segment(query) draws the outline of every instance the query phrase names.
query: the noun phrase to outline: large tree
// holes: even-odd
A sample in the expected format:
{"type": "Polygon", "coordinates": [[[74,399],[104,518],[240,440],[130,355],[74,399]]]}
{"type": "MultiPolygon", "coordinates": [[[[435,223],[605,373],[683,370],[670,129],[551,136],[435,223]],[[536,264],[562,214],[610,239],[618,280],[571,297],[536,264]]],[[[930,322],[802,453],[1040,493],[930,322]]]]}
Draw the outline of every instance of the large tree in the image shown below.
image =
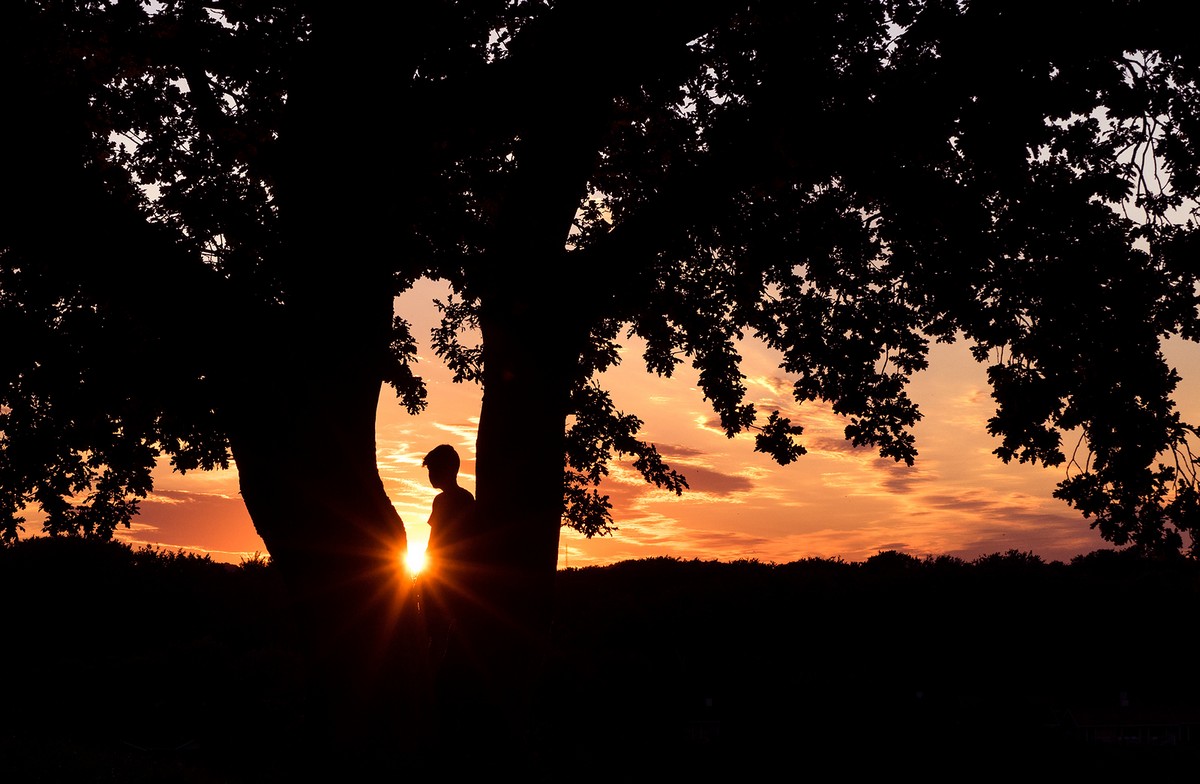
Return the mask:
{"type": "Polygon", "coordinates": [[[1179,377],[1161,355],[1164,337],[1199,338],[1194,254],[1200,52],[1167,3],[857,2],[644,3],[424,2],[353,14],[330,3],[26,1],[0,9],[0,47],[9,113],[2,129],[9,208],[0,227],[0,324],[7,338],[0,353],[0,509],[10,541],[27,506],[40,506],[48,532],[106,535],[130,518],[160,456],[184,470],[237,463],[243,496],[256,527],[300,599],[327,660],[328,693],[365,703],[405,649],[405,583],[394,562],[405,535],[375,469],[374,420],[381,384],[389,381],[412,413],[424,404],[406,323],[392,313],[393,298],[424,274],[453,284],[435,345],[460,379],[483,384],[476,460],[481,533],[470,594],[488,598],[466,625],[500,705],[520,693],[546,622],[561,522],[601,534],[612,522],[598,486],[613,453],[630,454],[649,481],[678,492],[684,485],[597,383],[628,333],[644,340],[646,369],[663,375],[690,360],[727,433],[757,430],[757,447],[787,464],[803,454],[802,425],[746,404],[737,343],[750,335],[779,350],[798,401],[826,400],[847,419],[846,438],[911,464],[918,410],[904,391],[932,341],[967,340],[993,382],[998,457],[1069,467],[1058,493],[1114,543],[1160,553],[1197,546],[1195,464],[1171,396],[1179,377]],[[458,342],[467,327],[478,327],[479,346],[458,342]]]}

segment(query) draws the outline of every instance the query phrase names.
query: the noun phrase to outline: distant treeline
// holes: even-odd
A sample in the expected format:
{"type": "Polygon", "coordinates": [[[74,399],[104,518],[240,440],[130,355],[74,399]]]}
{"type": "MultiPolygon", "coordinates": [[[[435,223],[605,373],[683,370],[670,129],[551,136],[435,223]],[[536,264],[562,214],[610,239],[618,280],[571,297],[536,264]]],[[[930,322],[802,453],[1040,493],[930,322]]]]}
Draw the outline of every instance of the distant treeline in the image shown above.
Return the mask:
{"type": "MultiPolygon", "coordinates": [[[[780,564],[649,559],[559,573],[555,660],[562,672],[546,682],[553,713],[588,705],[574,731],[653,755],[667,726],[679,741],[718,732],[713,748],[741,750],[730,772],[747,780],[747,764],[768,778],[781,753],[807,759],[837,758],[857,773],[888,775],[907,769],[927,780],[979,780],[980,764],[996,775],[1023,775],[1029,765],[1104,782],[1132,774],[1170,781],[1177,770],[1194,770],[1200,734],[1200,690],[1193,673],[1200,649],[1194,618],[1200,595],[1200,564],[1179,557],[1157,562],[1126,552],[1098,551],[1062,564],[1013,550],[968,561],[951,557],[919,558],[887,551],[860,563],[815,558],[780,564]],[[1101,746],[1102,722],[1123,722],[1145,742],[1101,746]]],[[[697,756],[694,773],[718,771],[723,760],[697,756]]]]}
{"type": "MultiPolygon", "coordinates": [[[[550,649],[537,704],[550,765],[590,771],[600,780],[635,760],[659,760],[661,776],[770,769],[780,754],[851,755],[869,747],[874,765],[922,754],[961,765],[1003,749],[1004,766],[1055,758],[1070,772],[1119,770],[1111,748],[1098,748],[1082,716],[1171,726],[1169,750],[1152,734],[1135,751],[1139,771],[1151,760],[1194,763],[1200,734],[1200,687],[1193,675],[1200,648],[1193,621],[1200,594],[1200,563],[1182,558],[1151,560],[1128,553],[1101,550],[1062,564],[1012,550],[969,561],[883,552],[861,563],[816,558],[781,564],[655,558],[559,571],[550,649]]],[[[246,780],[271,780],[265,748],[293,743],[303,713],[304,671],[285,591],[269,561],[252,558],[238,567],[191,555],[74,539],[30,539],[0,551],[0,586],[5,600],[2,666],[9,675],[2,755],[10,765],[44,747],[66,777],[90,775],[86,756],[74,770],[55,742],[153,754],[195,746],[224,753],[246,780]]],[[[114,763],[122,781],[137,781],[124,762],[114,763]]],[[[144,779],[161,780],[162,767],[149,766],[144,779]]],[[[241,780],[222,768],[222,781],[241,780]]]]}

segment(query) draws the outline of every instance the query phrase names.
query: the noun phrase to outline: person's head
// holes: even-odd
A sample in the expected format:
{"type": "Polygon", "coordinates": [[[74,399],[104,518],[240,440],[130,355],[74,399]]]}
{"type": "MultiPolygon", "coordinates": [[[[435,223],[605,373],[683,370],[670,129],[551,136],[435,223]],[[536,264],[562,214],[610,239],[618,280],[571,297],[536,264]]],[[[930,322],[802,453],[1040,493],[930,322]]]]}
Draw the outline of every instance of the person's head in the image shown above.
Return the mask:
{"type": "Polygon", "coordinates": [[[436,447],[427,454],[421,464],[428,469],[430,481],[433,486],[439,489],[454,482],[460,467],[460,459],[455,449],[446,443],[436,447]]]}

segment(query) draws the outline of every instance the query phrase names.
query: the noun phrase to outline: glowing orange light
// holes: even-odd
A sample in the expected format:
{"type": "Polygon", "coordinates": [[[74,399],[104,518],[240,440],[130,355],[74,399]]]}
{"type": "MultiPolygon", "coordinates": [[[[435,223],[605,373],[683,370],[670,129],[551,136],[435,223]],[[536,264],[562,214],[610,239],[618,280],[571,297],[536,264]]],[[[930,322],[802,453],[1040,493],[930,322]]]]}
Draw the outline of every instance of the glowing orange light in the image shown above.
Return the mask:
{"type": "Polygon", "coordinates": [[[410,573],[415,575],[423,569],[426,563],[424,546],[418,543],[411,544],[407,552],[404,556],[404,561],[410,573]]]}

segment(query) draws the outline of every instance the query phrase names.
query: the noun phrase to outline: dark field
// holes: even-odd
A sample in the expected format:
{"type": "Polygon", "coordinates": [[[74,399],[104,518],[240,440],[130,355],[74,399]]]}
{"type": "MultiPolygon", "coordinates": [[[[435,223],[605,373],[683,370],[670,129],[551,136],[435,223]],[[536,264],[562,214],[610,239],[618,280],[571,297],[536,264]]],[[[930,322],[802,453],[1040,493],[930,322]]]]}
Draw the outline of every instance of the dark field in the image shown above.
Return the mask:
{"type": "MultiPolygon", "coordinates": [[[[1195,781],[1200,760],[1200,695],[1195,614],[1200,593],[1200,568],[1192,561],[1151,562],[1101,551],[1064,565],[1013,553],[966,563],[948,558],[921,561],[887,552],[861,564],[814,560],[782,565],[651,560],[561,572],[553,647],[537,702],[533,760],[517,779],[553,781],[831,780],[913,776],[925,781],[1038,780],[1195,781]]],[[[0,583],[5,595],[0,782],[266,782],[306,780],[322,744],[305,734],[304,663],[289,622],[286,599],[271,568],[256,563],[238,567],[78,541],[35,540],[0,552],[0,583]]],[[[378,778],[454,778],[456,760],[417,760],[390,765],[378,778]]]]}

